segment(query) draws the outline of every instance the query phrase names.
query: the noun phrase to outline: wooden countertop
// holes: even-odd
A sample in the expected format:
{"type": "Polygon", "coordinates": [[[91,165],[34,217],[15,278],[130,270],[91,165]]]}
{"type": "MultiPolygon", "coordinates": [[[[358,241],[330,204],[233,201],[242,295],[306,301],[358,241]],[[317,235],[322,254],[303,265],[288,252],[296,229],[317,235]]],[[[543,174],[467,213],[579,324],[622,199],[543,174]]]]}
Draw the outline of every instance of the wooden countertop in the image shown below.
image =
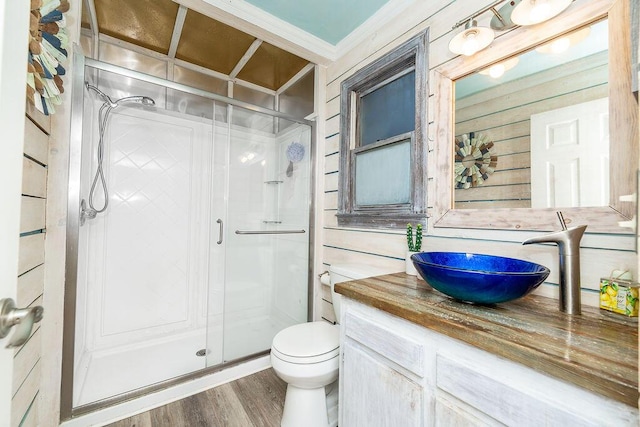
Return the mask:
{"type": "Polygon", "coordinates": [[[558,300],[532,295],[511,302],[490,306],[480,306],[458,302],[431,288],[423,281],[402,272],[336,284],[336,291],[345,296],[497,355],[634,407],[638,407],[638,329],[637,318],[628,318],[592,307],[583,306],[581,315],[568,315],[559,311],[558,300]]]}

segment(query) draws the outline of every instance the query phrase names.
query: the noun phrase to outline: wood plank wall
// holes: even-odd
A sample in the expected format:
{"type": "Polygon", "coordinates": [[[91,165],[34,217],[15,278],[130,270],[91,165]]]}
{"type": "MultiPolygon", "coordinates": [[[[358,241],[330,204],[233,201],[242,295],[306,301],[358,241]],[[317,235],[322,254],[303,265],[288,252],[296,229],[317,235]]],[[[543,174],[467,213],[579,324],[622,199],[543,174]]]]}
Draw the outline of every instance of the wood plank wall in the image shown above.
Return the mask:
{"type": "MultiPolygon", "coordinates": [[[[417,2],[358,46],[341,57],[327,68],[325,93],[324,194],[318,195],[324,199],[322,246],[315,252],[322,253],[322,260],[325,270],[333,263],[356,262],[386,268],[390,272],[403,271],[406,248],[404,232],[400,230],[351,229],[338,227],[335,215],[337,211],[337,180],[339,172],[340,83],[360,69],[428,27],[430,32],[429,63],[430,71],[445,64],[455,57],[448,49],[449,40],[460,30],[452,30],[453,24],[471,13],[491,4],[491,0],[452,0],[448,2],[417,2]]],[[[468,251],[524,258],[546,265],[553,271],[546,283],[539,288],[538,293],[557,298],[558,288],[558,259],[556,246],[542,245],[522,246],[521,242],[535,234],[528,232],[461,229],[436,229],[430,224],[423,240],[423,250],[468,251]]],[[[582,299],[584,304],[598,305],[599,278],[608,275],[614,268],[630,269],[637,277],[637,267],[632,238],[624,236],[587,234],[582,241],[582,299]]],[[[435,194],[436,180],[433,154],[435,125],[437,119],[434,115],[435,89],[430,85],[429,109],[429,155],[427,171],[429,181],[427,198],[430,214],[433,210],[433,201],[428,195],[435,194]]],[[[318,283],[321,302],[317,308],[322,318],[333,320],[330,292],[327,287],[318,283]]],[[[565,13],[590,4],[585,0],[576,0],[565,13]]],[[[488,25],[491,18],[491,12],[480,15],[478,19],[479,25],[488,25]]],[[[498,33],[498,37],[508,37],[509,32],[498,33]]]]}
{"type": "MultiPolygon", "coordinates": [[[[49,130],[49,121],[37,112],[31,111],[32,120],[28,115],[25,120],[25,141],[24,150],[21,217],[17,299],[17,307],[29,307],[43,304],[44,272],[45,215],[49,130]]],[[[40,377],[41,334],[40,330],[41,322],[35,325],[30,338],[23,346],[15,350],[14,359],[13,390],[11,426],[29,427],[39,425],[38,408],[40,377]]]]}
{"type": "Polygon", "coordinates": [[[531,208],[530,117],[534,114],[606,97],[608,96],[608,52],[602,52],[476,93],[456,101],[456,137],[473,132],[484,135],[495,144],[494,149],[498,157],[497,169],[481,187],[455,190],[455,208],[531,208]]]}

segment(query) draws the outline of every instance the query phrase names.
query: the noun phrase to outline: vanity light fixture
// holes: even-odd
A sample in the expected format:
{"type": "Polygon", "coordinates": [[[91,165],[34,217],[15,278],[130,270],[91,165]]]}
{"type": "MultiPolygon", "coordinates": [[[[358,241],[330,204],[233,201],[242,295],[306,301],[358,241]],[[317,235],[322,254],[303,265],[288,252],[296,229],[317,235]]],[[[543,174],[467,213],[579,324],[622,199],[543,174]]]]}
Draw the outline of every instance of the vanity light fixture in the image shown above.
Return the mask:
{"type": "Polygon", "coordinates": [[[512,9],[504,7],[497,11],[495,7],[504,2],[504,0],[498,0],[488,6],[457,22],[453,27],[453,30],[465,24],[465,29],[454,37],[449,44],[449,50],[453,53],[460,55],[470,56],[490,45],[495,38],[495,34],[493,30],[502,31],[512,28],[514,25],[506,14],[510,14],[512,9]],[[494,13],[494,17],[491,22],[491,28],[477,25],[476,17],[490,10],[494,13]]]}
{"type": "Polygon", "coordinates": [[[449,44],[449,50],[456,54],[461,54],[466,56],[470,56],[490,45],[495,36],[494,32],[490,28],[477,26],[477,21],[474,19],[470,19],[465,25],[465,29],[454,37],[449,44]]]}
{"type": "Polygon", "coordinates": [[[454,37],[449,44],[449,50],[453,53],[460,55],[470,56],[489,46],[495,37],[494,31],[505,31],[517,25],[524,26],[537,24],[548,20],[563,12],[574,0],[510,0],[499,9],[495,8],[506,0],[499,0],[459,21],[454,25],[453,30],[465,24],[465,29],[454,37]],[[490,10],[494,15],[491,21],[491,28],[478,26],[475,18],[490,10]]]}
{"type": "Polygon", "coordinates": [[[514,8],[511,15],[512,22],[520,26],[534,25],[548,20],[558,15],[566,9],[571,4],[572,0],[521,0],[514,8]]]}

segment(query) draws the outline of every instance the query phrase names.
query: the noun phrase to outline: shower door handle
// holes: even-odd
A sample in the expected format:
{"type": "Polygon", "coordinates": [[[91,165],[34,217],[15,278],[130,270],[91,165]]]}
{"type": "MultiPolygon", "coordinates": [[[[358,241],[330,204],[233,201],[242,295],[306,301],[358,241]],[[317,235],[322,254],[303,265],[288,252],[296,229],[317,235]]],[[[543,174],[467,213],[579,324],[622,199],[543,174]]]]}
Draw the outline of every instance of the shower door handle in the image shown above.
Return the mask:
{"type": "Polygon", "coordinates": [[[222,244],[223,240],[223,222],[220,218],[216,221],[219,225],[219,238],[217,242],[218,245],[222,244]]]}
{"type": "Polygon", "coordinates": [[[6,337],[13,326],[18,326],[6,347],[7,348],[19,347],[27,341],[31,334],[34,324],[42,320],[44,310],[42,306],[36,306],[29,308],[16,309],[14,300],[10,298],[0,299],[0,338],[6,337]]]}

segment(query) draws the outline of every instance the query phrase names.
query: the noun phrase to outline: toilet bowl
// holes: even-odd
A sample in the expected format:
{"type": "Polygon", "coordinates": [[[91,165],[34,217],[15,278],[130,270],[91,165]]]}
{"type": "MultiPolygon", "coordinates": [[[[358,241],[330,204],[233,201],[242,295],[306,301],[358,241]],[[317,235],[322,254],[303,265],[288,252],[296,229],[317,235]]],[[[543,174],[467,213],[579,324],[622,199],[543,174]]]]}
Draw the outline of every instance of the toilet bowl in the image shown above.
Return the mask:
{"type": "Polygon", "coordinates": [[[274,338],[271,351],[271,358],[272,366],[277,375],[287,383],[285,403],[281,425],[286,427],[291,426],[329,426],[325,392],[325,387],[338,379],[339,359],[339,328],[324,321],[318,321],[291,326],[277,334],[274,338]],[[301,425],[300,420],[306,420],[301,425]]]}
{"type": "MultiPolygon", "coordinates": [[[[271,363],[276,374],[287,383],[287,387],[282,422],[281,427],[337,427],[337,401],[340,346],[339,337],[339,326],[325,321],[317,321],[292,326],[280,331],[273,339],[271,350],[271,363]]],[[[382,270],[369,266],[354,264],[344,264],[340,265],[332,265],[329,271],[333,305],[337,320],[340,320],[340,295],[335,293],[334,287],[336,283],[384,274],[382,270]]]]}

